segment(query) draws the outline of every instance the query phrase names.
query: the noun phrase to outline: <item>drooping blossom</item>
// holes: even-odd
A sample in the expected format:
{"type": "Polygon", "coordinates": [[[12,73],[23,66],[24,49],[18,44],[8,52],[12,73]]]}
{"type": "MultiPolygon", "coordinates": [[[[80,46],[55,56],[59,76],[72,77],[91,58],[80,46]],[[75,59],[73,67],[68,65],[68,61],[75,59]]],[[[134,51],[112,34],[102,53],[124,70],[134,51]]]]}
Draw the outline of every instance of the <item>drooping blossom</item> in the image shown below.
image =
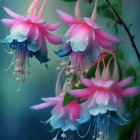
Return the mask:
{"type": "MultiPolygon", "coordinates": [[[[53,44],[56,45],[60,44],[62,41],[60,38],[55,36],[50,33],[51,31],[55,31],[59,26],[58,22],[54,24],[49,24],[45,21],[42,18],[47,0],[44,0],[39,10],[40,0],[34,0],[32,4],[31,4],[29,8],[26,16],[23,16],[16,13],[7,8],[4,8],[8,15],[12,17],[12,19],[2,19],[1,22],[7,26],[11,27],[10,33],[6,38],[2,40],[2,43],[6,43],[10,44],[10,48],[15,51],[15,55],[14,57],[15,63],[14,61],[15,65],[14,71],[22,75],[22,79],[20,80],[24,81],[25,79],[25,73],[29,73],[26,69],[26,64],[29,63],[29,58],[35,56],[40,62],[41,63],[46,63],[46,67],[49,59],[48,58],[47,41],[48,41],[53,44]]],[[[18,81],[21,79],[17,77],[18,81]]]]}
{"type": "Polygon", "coordinates": [[[114,45],[120,41],[118,38],[111,35],[105,32],[97,25],[95,21],[96,19],[97,4],[97,0],[96,0],[95,5],[91,18],[85,17],[84,18],[81,16],[80,7],[80,0],[78,0],[76,5],[75,12],[75,18],[61,11],[57,11],[58,14],[63,21],[69,25],[69,28],[63,38],[63,43],[60,48],[56,53],[56,54],[61,57],[68,56],[69,54],[71,63],[77,68],[77,71],[82,73],[83,70],[87,63],[92,62],[93,62],[98,58],[100,50],[100,46],[107,50],[110,49],[114,48],[114,45]]]}
{"type": "Polygon", "coordinates": [[[60,128],[64,131],[72,130],[76,130],[77,128],[76,124],[76,120],[79,119],[80,115],[80,106],[78,102],[78,101],[75,100],[66,106],[64,108],[63,103],[64,94],[63,93],[61,94],[57,97],[51,98],[52,97],[46,98],[41,99],[46,103],[43,103],[32,107],[32,109],[38,110],[41,109],[46,108],[51,106],[55,106],[51,113],[52,115],[50,119],[50,123],[53,128],[56,129],[60,129],[60,128]]]}
{"type": "MultiPolygon", "coordinates": [[[[41,99],[45,102],[38,105],[32,106],[31,108],[35,110],[38,110],[47,108],[51,106],[54,106],[53,110],[51,112],[51,116],[48,121],[44,122],[47,124],[47,123],[51,123],[50,124],[54,130],[59,129],[60,129],[64,132],[61,135],[62,138],[66,137],[66,136],[65,132],[69,130],[72,131],[73,131],[77,130],[78,122],[78,120],[81,118],[84,122],[89,119],[88,118],[84,116],[86,116],[86,114],[81,115],[81,106],[76,98],[75,100],[74,100],[70,103],[64,106],[63,104],[65,93],[64,91],[66,90],[66,84],[63,88],[63,91],[60,84],[60,79],[63,72],[65,68],[64,64],[62,68],[62,69],[59,74],[58,77],[56,84],[56,97],[43,98],[41,99]]],[[[59,135],[57,134],[55,138],[59,135]]]]}
{"type": "MultiPolygon", "coordinates": [[[[123,98],[131,97],[136,95],[140,90],[138,87],[128,87],[128,86],[132,81],[132,77],[125,78],[120,81],[119,80],[119,71],[115,55],[112,53],[110,53],[111,56],[108,61],[106,59],[108,55],[106,54],[100,57],[98,61],[96,70],[95,75],[96,76],[90,79],[84,78],[81,79],[81,83],[86,87],[82,89],[71,90],[67,92],[76,97],[86,100],[83,104],[84,108],[94,117],[95,127],[96,132],[103,132],[104,135],[106,136],[110,135],[108,133],[110,119],[115,122],[118,123],[122,124],[127,122],[128,121],[123,118],[119,118],[121,114],[121,110],[123,106],[122,99],[123,98]],[[101,62],[103,66],[102,71],[101,70],[101,62]],[[113,72],[111,72],[111,67],[113,67],[113,72]],[[114,66],[110,64],[114,62],[114,66]]],[[[99,135],[96,133],[96,137],[97,136],[99,135]]]]}

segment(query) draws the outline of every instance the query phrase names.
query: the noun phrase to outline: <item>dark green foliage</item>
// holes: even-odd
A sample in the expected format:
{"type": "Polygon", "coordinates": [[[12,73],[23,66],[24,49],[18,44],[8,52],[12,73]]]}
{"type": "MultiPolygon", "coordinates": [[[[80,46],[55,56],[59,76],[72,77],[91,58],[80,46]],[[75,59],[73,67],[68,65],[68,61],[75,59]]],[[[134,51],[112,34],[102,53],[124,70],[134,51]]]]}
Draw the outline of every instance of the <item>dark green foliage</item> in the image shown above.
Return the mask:
{"type": "MultiPolygon", "coordinates": [[[[109,6],[108,5],[105,1],[105,0],[104,1],[104,3],[101,3],[98,7],[98,14],[104,17],[106,17],[114,21],[116,21],[116,17],[109,6]]],[[[122,3],[121,0],[117,0],[116,2],[115,0],[113,4],[112,2],[112,5],[116,11],[117,11],[120,16],[121,14],[121,7],[122,3]]]]}
{"type": "Polygon", "coordinates": [[[65,94],[64,101],[63,102],[63,106],[65,106],[72,102],[75,98],[69,94],[65,94]]]}

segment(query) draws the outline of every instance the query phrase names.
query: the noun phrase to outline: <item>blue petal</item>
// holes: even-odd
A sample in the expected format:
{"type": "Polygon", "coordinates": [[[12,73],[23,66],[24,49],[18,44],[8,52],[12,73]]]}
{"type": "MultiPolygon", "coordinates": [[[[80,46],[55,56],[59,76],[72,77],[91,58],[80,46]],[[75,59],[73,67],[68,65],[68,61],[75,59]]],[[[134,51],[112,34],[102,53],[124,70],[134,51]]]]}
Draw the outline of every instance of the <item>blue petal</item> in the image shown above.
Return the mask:
{"type": "Polygon", "coordinates": [[[43,46],[41,46],[40,50],[36,52],[33,53],[35,56],[40,62],[41,63],[45,63],[49,61],[48,55],[48,51],[46,45],[46,44],[43,46]]]}
{"type": "Polygon", "coordinates": [[[126,119],[122,116],[116,112],[114,111],[112,111],[111,114],[111,121],[119,125],[124,125],[128,123],[128,120],[126,119]]]}
{"type": "Polygon", "coordinates": [[[52,116],[51,119],[50,123],[52,127],[56,129],[61,128],[64,124],[64,120],[63,116],[58,116],[60,115],[56,114],[52,116]]]}
{"type": "Polygon", "coordinates": [[[62,47],[60,48],[61,49],[54,53],[60,57],[68,56],[72,51],[70,44],[71,43],[66,43],[62,44],[62,47]]]}
{"type": "Polygon", "coordinates": [[[87,47],[89,48],[87,50],[88,58],[86,58],[90,61],[89,62],[93,63],[94,62],[98,59],[100,52],[100,46],[99,48],[98,44],[93,43],[91,47],[91,45],[87,47]]]}

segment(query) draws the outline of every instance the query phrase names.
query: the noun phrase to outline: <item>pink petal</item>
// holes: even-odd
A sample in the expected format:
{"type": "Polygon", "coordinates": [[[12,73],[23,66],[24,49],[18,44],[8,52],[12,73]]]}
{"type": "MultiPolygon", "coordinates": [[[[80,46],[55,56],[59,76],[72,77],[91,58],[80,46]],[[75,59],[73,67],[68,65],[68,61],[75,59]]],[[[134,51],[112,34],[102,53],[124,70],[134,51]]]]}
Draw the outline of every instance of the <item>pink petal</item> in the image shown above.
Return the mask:
{"type": "Polygon", "coordinates": [[[65,110],[70,112],[69,113],[73,120],[76,121],[77,119],[79,119],[80,116],[81,108],[77,100],[75,100],[66,106],[65,106],[65,110]],[[70,111],[69,110],[70,110],[70,111]]]}
{"type": "Polygon", "coordinates": [[[111,80],[107,80],[109,81],[105,81],[103,85],[103,87],[111,87],[115,82],[111,80]]]}
{"type": "Polygon", "coordinates": [[[57,96],[59,97],[55,97],[51,98],[53,97],[45,98],[41,98],[42,100],[46,102],[47,103],[44,103],[37,105],[31,107],[32,109],[37,110],[49,107],[57,104],[62,102],[63,100],[64,99],[60,97],[62,96],[57,96]]]}
{"type": "Polygon", "coordinates": [[[125,78],[125,79],[120,81],[117,85],[118,86],[121,88],[123,88],[129,84],[133,79],[133,77],[127,77],[129,78],[125,78]]]}
{"type": "Polygon", "coordinates": [[[59,10],[56,10],[56,11],[60,17],[63,21],[69,24],[75,24],[79,23],[76,19],[68,14],[63,12],[59,10]]]}
{"type": "Polygon", "coordinates": [[[40,99],[47,103],[50,102],[55,103],[55,104],[62,101],[63,99],[58,96],[59,97],[55,97],[51,98],[53,97],[46,98],[42,98],[40,99]]]}
{"type": "Polygon", "coordinates": [[[49,24],[46,26],[47,30],[54,31],[60,27],[60,24],[58,23],[54,23],[56,24],[49,24]]]}
{"type": "Polygon", "coordinates": [[[9,26],[13,26],[14,23],[15,25],[16,20],[12,19],[2,19],[1,22],[6,25],[9,26]]]}
{"type": "Polygon", "coordinates": [[[47,40],[52,43],[52,44],[57,45],[62,43],[62,39],[58,37],[53,35],[46,31],[44,35],[45,35],[47,40]]]}
{"type": "Polygon", "coordinates": [[[120,95],[124,97],[128,97],[135,96],[140,90],[140,88],[134,87],[130,87],[132,88],[128,88],[124,90],[121,92],[120,91],[120,95]]]}
{"type": "Polygon", "coordinates": [[[120,38],[119,40],[118,38],[107,33],[102,31],[103,30],[96,30],[97,32],[95,33],[99,34],[97,35],[101,37],[100,38],[104,39],[102,40],[107,40],[113,43],[117,43],[120,42],[120,38]]]}
{"type": "Polygon", "coordinates": [[[38,6],[39,8],[39,4],[40,0],[34,0],[31,4],[28,9],[28,15],[32,15],[36,13],[37,11],[38,6]]]}
{"type": "Polygon", "coordinates": [[[114,47],[113,44],[105,40],[103,40],[100,38],[101,39],[97,38],[98,43],[104,48],[107,49],[112,49],[114,47]]]}
{"type": "Polygon", "coordinates": [[[109,100],[108,93],[105,91],[96,91],[93,97],[94,102],[95,102],[100,106],[106,106],[107,105],[109,100]]]}
{"type": "Polygon", "coordinates": [[[87,89],[79,89],[73,90],[69,90],[68,93],[76,97],[84,98],[88,98],[93,92],[94,91],[89,88],[85,88],[87,89]]]}
{"type": "Polygon", "coordinates": [[[50,102],[48,103],[42,103],[38,105],[32,106],[31,109],[36,110],[38,110],[46,108],[54,105],[55,104],[50,102]]]}
{"type": "Polygon", "coordinates": [[[91,82],[92,81],[86,78],[82,78],[81,80],[82,84],[83,84],[87,87],[91,87],[91,88],[95,85],[91,82]]]}
{"type": "Polygon", "coordinates": [[[8,13],[7,14],[16,19],[23,19],[24,17],[16,13],[9,9],[5,7],[4,6],[4,10],[8,13]]]}

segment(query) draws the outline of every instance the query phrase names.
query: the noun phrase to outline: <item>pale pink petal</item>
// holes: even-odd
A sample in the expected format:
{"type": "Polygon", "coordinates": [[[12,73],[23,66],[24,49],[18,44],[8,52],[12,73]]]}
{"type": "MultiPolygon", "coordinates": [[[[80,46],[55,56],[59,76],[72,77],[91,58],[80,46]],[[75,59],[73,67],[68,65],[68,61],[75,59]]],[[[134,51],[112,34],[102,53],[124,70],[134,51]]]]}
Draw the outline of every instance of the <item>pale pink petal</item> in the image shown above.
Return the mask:
{"type": "Polygon", "coordinates": [[[87,30],[87,28],[81,24],[76,27],[78,28],[76,28],[71,32],[73,32],[73,36],[70,36],[72,37],[68,40],[71,42],[71,47],[74,52],[80,51],[81,52],[85,51],[88,45],[89,35],[89,30],[87,30]]]}
{"type": "Polygon", "coordinates": [[[103,80],[101,80],[97,78],[91,78],[92,83],[97,86],[103,86],[103,85],[105,81],[103,80]]]}
{"type": "Polygon", "coordinates": [[[130,87],[132,88],[128,88],[124,90],[121,92],[120,91],[120,95],[124,97],[129,97],[134,96],[139,93],[137,92],[140,92],[140,88],[134,87],[130,87]]]}
{"type": "Polygon", "coordinates": [[[52,97],[46,98],[42,98],[40,99],[47,103],[50,102],[57,103],[63,100],[63,99],[58,96],[59,97],[52,97]]]}
{"type": "Polygon", "coordinates": [[[11,34],[17,34],[22,35],[27,37],[28,34],[30,30],[30,26],[27,24],[25,23],[27,22],[23,22],[19,21],[15,23],[12,27],[10,31],[11,34]]]}
{"type": "Polygon", "coordinates": [[[129,82],[130,84],[133,79],[133,77],[129,77],[127,78],[126,78],[120,81],[117,85],[118,86],[121,88],[123,88],[129,84],[129,82]]]}
{"type": "Polygon", "coordinates": [[[47,30],[54,31],[60,27],[60,24],[58,23],[54,23],[56,24],[49,24],[46,26],[47,30]]]}
{"type": "Polygon", "coordinates": [[[95,102],[100,106],[106,106],[107,105],[109,100],[108,93],[105,91],[96,91],[96,92],[93,97],[95,102]]]}
{"type": "Polygon", "coordinates": [[[92,81],[86,78],[82,78],[81,80],[82,84],[83,84],[87,87],[91,87],[91,88],[95,85],[91,82],[92,81]]]}
{"type": "Polygon", "coordinates": [[[63,12],[59,10],[56,10],[56,11],[60,17],[63,21],[69,24],[75,24],[79,23],[76,19],[68,14],[63,12]]]}
{"type": "Polygon", "coordinates": [[[78,27],[79,26],[75,24],[71,26],[70,27],[65,34],[63,40],[67,43],[68,43],[72,40],[71,39],[74,35],[78,27]]]}
{"type": "Polygon", "coordinates": [[[93,92],[94,94],[94,91],[92,89],[88,88],[84,89],[79,89],[73,90],[69,90],[68,93],[76,97],[84,98],[88,98],[93,92]]]}
{"type": "Polygon", "coordinates": [[[62,43],[62,39],[58,37],[53,35],[46,31],[44,35],[45,35],[47,40],[51,43],[55,45],[61,44],[62,43]]]}
{"type": "Polygon", "coordinates": [[[8,13],[7,14],[16,19],[23,19],[24,17],[16,13],[9,9],[5,7],[4,6],[4,10],[8,13]]]}
{"type": "Polygon", "coordinates": [[[109,81],[105,81],[103,85],[103,87],[111,87],[115,82],[111,80],[107,80],[109,81]]]}
{"type": "Polygon", "coordinates": [[[44,14],[45,8],[47,1],[48,0],[44,0],[41,6],[41,7],[38,12],[37,16],[40,18],[42,18],[43,14],[44,14]]]}
{"type": "Polygon", "coordinates": [[[31,109],[36,110],[44,109],[45,108],[55,105],[55,103],[50,102],[48,103],[42,103],[38,105],[32,106],[31,109]]]}
{"type": "Polygon", "coordinates": [[[31,4],[28,9],[28,15],[35,15],[39,6],[39,4],[40,0],[34,0],[31,4]]]}
{"type": "Polygon", "coordinates": [[[14,26],[12,25],[16,23],[16,20],[14,19],[2,19],[1,22],[6,25],[9,26],[14,26]]]}

